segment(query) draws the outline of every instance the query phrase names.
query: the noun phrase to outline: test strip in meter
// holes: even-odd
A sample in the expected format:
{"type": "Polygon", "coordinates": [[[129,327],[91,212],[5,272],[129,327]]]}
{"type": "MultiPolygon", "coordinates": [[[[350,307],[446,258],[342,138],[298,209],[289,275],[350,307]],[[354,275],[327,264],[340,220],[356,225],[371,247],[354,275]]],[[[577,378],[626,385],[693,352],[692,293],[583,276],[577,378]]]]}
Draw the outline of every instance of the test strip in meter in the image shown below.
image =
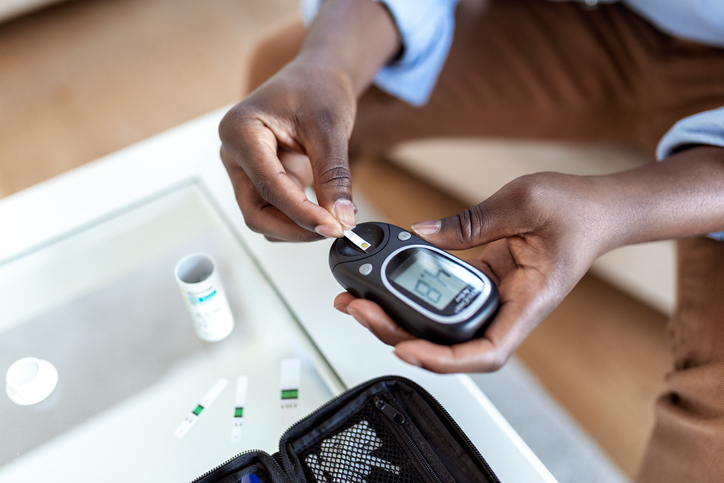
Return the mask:
{"type": "Polygon", "coordinates": [[[228,381],[224,378],[220,378],[201,399],[194,409],[186,417],[174,432],[174,436],[181,439],[198,420],[203,412],[213,403],[228,385],[228,381]]]}
{"type": "Polygon", "coordinates": [[[373,246],[351,230],[347,230],[343,232],[346,239],[352,243],[357,247],[364,252],[367,252],[374,248],[373,246]]]}
{"type": "Polygon", "coordinates": [[[232,428],[231,441],[232,444],[238,444],[241,442],[244,413],[244,408],[246,403],[248,379],[248,376],[238,376],[237,381],[236,394],[235,399],[234,416],[232,428]]]}
{"type": "Polygon", "coordinates": [[[285,359],[282,361],[281,374],[281,419],[283,425],[287,425],[295,422],[298,418],[299,387],[300,383],[300,368],[301,364],[299,359],[285,359]]]}

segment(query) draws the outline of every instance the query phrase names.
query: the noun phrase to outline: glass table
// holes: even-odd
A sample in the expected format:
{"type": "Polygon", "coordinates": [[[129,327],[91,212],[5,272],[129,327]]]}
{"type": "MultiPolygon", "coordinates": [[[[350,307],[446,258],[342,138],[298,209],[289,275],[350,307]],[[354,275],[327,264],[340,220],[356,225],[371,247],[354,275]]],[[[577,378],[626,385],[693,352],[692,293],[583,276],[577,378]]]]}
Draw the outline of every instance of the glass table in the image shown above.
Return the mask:
{"type": "Polygon", "coordinates": [[[556,481],[467,375],[440,376],[406,365],[367,331],[332,308],[331,300],[340,291],[327,266],[328,243],[274,245],[245,227],[218,155],[216,128],[225,108],[18,194],[0,200],[0,309],[0,369],[3,374],[14,361],[28,355],[50,361],[58,370],[59,384],[49,397],[36,405],[19,406],[0,393],[0,482],[157,481],[189,481],[240,452],[254,448],[274,453],[287,423],[282,420],[280,370],[283,359],[300,359],[299,418],[343,390],[378,375],[397,374],[409,377],[428,389],[451,413],[503,481],[556,481]],[[237,324],[231,335],[221,342],[207,343],[196,337],[173,274],[174,263],[190,252],[205,252],[214,257],[237,324]],[[230,383],[181,440],[172,434],[206,392],[222,376],[230,383]],[[237,376],[249,376],[241,443],[231,443],[237,376]]]}
{"type": "Polygon", "coordinates": [[[114,481],[188,481],[243,450],[258,448],[273,453],[284,428],[280,415],[280,363],[285,358],[301,359],[300,417],[332,397],[342,384],[235,236],[197,186],[187,186],[28,253],[0,267],[0,292],[5,300],[0,328],[0,367],[7,368],[15,360],[29,355],[52,362],[59,372],[59,384],[49,398],[31,407],[19,406],[0,396],[0,434],[5,435],[0,450],[0,478],[17,477],[19,482],[42,478],[52,468],[53,481],[90,481],[110,472],[114,481]],[[219,343],[205,343],[196,336],[172,274],[175,262],[189,252],[208,252],[215,259],[237,323],[232,335],[219,343]],[[231,383],[182,439],[174,438],[173,431],[220,376],[231,383]],[[230,444],[236,378],[247,374],[249,382],[241,444],[230,444]]]}

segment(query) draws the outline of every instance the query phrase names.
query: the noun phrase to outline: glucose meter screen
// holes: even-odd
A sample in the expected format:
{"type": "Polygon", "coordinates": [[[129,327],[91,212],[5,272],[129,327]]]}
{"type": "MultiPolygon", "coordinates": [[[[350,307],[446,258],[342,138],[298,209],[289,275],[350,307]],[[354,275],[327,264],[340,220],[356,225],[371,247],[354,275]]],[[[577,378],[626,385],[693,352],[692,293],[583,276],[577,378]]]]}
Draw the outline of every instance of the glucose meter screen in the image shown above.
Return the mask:
{"type": "Polygon", "coordinates": [[[441,311],[446,307],[455,296],[468,286],[468,282],[455,275],[461,271],[453,263],[442,257],[428,251],[419,250],[403,263],[389,277],[395,282],[424,301],[441,311]]]}

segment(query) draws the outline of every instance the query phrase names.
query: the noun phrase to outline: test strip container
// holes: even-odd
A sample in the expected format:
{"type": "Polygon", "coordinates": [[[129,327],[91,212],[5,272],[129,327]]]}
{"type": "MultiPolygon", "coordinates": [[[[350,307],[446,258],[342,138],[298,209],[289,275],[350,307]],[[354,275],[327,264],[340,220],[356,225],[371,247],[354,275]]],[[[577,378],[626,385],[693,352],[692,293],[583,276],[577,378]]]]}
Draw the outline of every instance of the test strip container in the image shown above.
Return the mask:
{"type": "Polygon", "coordinates": [[[203,253],[192,253],[179,260],[174,269],[175,278],[180,289],[188,312],[192,320],[195,331],[198,337],[207,342],[216,342],[224,339],[231,333],[234,327],[234,321],[228,301],[220,279],[215,261],[210,255],[203,253]]]}

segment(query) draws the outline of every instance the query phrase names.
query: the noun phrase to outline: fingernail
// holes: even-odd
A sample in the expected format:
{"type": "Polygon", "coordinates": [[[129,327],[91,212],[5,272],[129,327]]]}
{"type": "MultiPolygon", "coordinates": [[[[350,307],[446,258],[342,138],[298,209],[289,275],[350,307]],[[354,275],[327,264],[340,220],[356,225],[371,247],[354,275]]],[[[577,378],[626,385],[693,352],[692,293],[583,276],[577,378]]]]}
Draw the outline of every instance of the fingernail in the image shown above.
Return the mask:
{"type": "Polygon", "coordinates": [[[407,363],[418,367],[422,367],[422,365],[420,361],[410,354],[401,352],[395,351],[395,355],[402,360],[407,363]]]}
{"type": "Polygon", "coordinates": [[[352,228],[356,226],[355,215],[355,205],[349,200],[341,199],[336,201],[333,207],[334,216],[343,224],[345,228],[352,228]]]}
{"type": "Polygon", "coordinates": [[[412,224],[411,229],[417,234],[423,236],[427,236],[432,235],[440,231],[442,222],[439,219],[434,221],[424,221],[412,224]]]}
{"type": "Polygon", "coordinates": [[[320,225],[315,228],[315,232],[325,237],[330,238],[340,238],[344,236],[342,230],[338,226],[332,225],[320,225]]]}
{"type": "Polygon", "coordinates": [[[369,330],[369,325],[367,321],[361,316],[359,312],[348,306],[347,309],[348,312],[356,321],[369,330]]]}
{"type": "Polygon", "coordinates": [[[349,315],[349,313],[345,304],[337,304],[339,305],[334,305],[334,308],[339,311],[345,314],[349,315]]]}

